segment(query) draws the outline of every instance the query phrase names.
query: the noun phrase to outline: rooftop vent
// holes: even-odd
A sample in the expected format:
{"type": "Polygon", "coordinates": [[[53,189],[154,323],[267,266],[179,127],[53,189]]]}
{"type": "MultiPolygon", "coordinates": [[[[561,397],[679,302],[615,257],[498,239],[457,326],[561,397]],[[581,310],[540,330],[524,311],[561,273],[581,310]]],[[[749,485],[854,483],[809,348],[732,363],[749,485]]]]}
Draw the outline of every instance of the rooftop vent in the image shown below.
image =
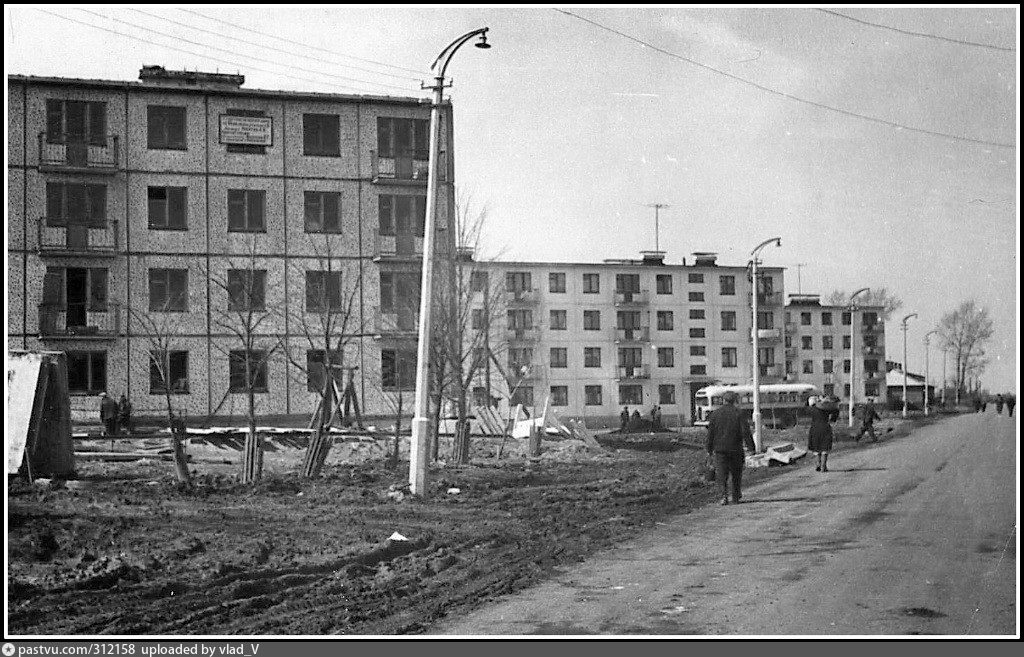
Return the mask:
{"type": "Polygon", "coordinates": [[[789,301],[788,304],[795,306],[820,306],[820,295],[816,294],[788,294],[789,301]]]}
{"type": "Polygon", "coordinates": [[[643,265],[660,266],[664,266],[665,252],[663,251],[641,251],[643,265]]]}
{"type": "Polygon", "coordinates": [[[140,70],[139,79],[146,83],[156,85],[185,87],[220,88],[234,89],[238,88],[245,82],[245,77],[240,74],[227,74],[181,70],[167,70],[163,66],[151,65],[145,65],[140,70]]]}
{"type": "Polygon", "coordinates": [[[711,252],[693,252],[694,262],[694,266],[716,266],[717,253],[711,252]]]}

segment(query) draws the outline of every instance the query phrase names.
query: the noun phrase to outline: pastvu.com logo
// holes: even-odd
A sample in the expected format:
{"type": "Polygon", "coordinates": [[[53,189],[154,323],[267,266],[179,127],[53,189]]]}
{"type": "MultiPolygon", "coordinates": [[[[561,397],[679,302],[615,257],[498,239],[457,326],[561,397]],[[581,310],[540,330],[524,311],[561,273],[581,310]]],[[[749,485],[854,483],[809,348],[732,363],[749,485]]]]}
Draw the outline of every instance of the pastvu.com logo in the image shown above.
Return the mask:
{"type": "Polygon", "coordinates": [[[4,643],[2,647],[2,652],[5,657],[10,657],[14,654],[16,649],[14,645],[10,643],[4,643]]]}

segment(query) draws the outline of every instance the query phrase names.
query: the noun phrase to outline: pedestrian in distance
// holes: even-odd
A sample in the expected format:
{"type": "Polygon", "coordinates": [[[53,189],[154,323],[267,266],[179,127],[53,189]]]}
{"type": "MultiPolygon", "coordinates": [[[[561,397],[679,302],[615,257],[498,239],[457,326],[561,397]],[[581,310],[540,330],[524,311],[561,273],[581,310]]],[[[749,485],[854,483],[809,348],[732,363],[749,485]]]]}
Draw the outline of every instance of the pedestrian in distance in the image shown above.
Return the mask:
{"type": "Polygon", "coordinates": [[[995,403],[996,412],[1001,415],[1004,403],[1004,399],[1003,395],[999,394],[996,398],[995,403]]]}
{"type": "Polygon", "coordinates": [[[629,432],[629,425],[630,415],[629,410],[627,405],[620,414],[620,433],[625,434],[629,432]]]}
{"type": "Polygon", "coordinates": [[[1008,417],[1013,417],[1013,413],[1015,405],[1015,396],[1011,394],[1008,394],[1005,399],[1007,408],[1008,417]]]}
{"type": "Polygon", "coordinates": [[[121,433],[130,435],[132,432],[132,406],[125,394],[122,394],[118,403],[118,422],[121,433]]]}
{"type": "Polygon", "coordinates": [[[104,430],[104,435],[111,438],[117,435],[118,425],[118,404],[104,392],[100,392],[100,417],[104,430]]]}
{"type": "Polygon", "coordinates": [[[981,410],[982,414],[987,412],[988,398],[986,397],[982,397],[981,402],[981,410]]]}
{"type": "Polygon", "coordinates": [[[745,456],[744,451],[755,452],[755,447],[747,418],[736,406],[738,395],[733,391],[727,391],[723,396],[724,405],[717,409],[709,415],[706,448],[709,457],[713,457],[715,465],[715,478],[718,485],[722,506],[730,503],[730,482],[731,484],[731,503],[736,504],[741,502],[742,476],[745,456]]]}
{"type": "Polygon", "coordinates": [[[821,397],[809,397],[808,402],[810,409],[811,424],[808,435],[808,450],[816,453],[818,460],[816,471],[828,472],[827,464],[828,456],[833,444],[833,434],[830,422],[832,414],[821,397]]]}
{"type": "Polygon", "coordinates": [[[630,418],[630,430],[639,430],[642,424],[642,418],[640,414],[638,409],[634,409],[634,410],[630,418]]]}
{"type": "Polygon", "coordinates": [[[858,407],[858,416],[861,423],[860,428],[857,434],[854,438],[854,442],[859,442],[866,432],[874,442],[878,442],[878,438],[874,428],[874,420],[881,419],[873,405],[870,397],[866,402],[858,407]]]}

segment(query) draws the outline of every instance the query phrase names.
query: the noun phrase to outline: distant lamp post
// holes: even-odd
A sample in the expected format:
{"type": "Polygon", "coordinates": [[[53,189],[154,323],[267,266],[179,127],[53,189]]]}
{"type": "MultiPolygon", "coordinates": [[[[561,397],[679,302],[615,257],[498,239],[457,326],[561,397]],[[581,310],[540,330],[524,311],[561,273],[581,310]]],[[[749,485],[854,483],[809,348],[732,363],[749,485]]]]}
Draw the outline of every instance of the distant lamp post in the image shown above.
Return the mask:
{"type": "Polygon", "coordinates": [[[947,345],[943,339],[942,350],[943,356],[942,385],[940,402],[943,408],[945,408],[946,402],[947,374],[946,366],[947,352],[947,345]]]}
{"type": "Polygon", "coordinates": [[[906,316],[902,319],[901,324],[903,335],[903,394],[902,417],[907,417],[908,411],[907,386],[907,374],[908,370],[907,355],[907,342],[908,320],[912,318],[917,317],[917,313],[913,313],[906,316]]]}
{"type": "Polygon", "coordinates": [[[928,416],[930,411],[929,378],[929,366],[930,336],[939,332],[936,330],[930,330],[924,337],[924,342],[926,354],[925,380],[924,391],[924,411],[926,416],[928,416]]]}
{"type": "Polygon", "coordinates": [[[758,280],[758,256],[761,249],[773,243],[778,247],[781,247],[781,237],[775,237],[764,241],[751,251],[752,283],[752,306],[753,382],[753,413],[755,450],[758,454],[763,451],[762,442],[762,425],[760,405],[760,375],[759,352],[758,319],[758,295],[759,291],[758,280]]]}
{"type": "Polygon", "coordinates": [[[433,92],[430,123],[427,197],[425,222],[417,353],[417,369],[414,414],[410,450],[410,492],[415,495],[423,495],[426,490],[427,430],[429,421],[427,417],[429,384],[428,373],[429,344],[431,336],[431,328],[433,265],[437,194],[440,123],[446,70],[455,52],[463,45],[475,37],[479,36],[478,48],[491,48],[486,39],[487,28],[481,28],[467,33],[456,39],[443,50],[431,67],[435,82],[431,88],[433,92]]]}
{"type": "Polygon", "coordinates": [[[854,377],[856,361],[854,349],[855,333],[855,298],[861,294],[868,292],[870,288],[864,287],[852,293],[848,301],[847,305],[850,316],[850,346],[849,350],[850,358],[849,384],[848,405],[848,427],[852,428],[854,424],[855,396],[855,386],[854,377]]]}

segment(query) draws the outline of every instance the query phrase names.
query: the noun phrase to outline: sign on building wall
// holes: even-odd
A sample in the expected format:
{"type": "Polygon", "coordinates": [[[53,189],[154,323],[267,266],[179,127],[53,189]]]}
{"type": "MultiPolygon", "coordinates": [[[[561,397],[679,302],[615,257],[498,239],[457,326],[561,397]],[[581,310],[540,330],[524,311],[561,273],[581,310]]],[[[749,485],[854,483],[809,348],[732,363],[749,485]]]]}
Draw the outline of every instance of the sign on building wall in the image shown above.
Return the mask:
{"type": "Polygon", "coordinates": [[[219,118],[219,140],[221,144],[264,146],[272,146],[273,140],[273,122],[272,117],[253,117],[222,114],[219,118]]]}

